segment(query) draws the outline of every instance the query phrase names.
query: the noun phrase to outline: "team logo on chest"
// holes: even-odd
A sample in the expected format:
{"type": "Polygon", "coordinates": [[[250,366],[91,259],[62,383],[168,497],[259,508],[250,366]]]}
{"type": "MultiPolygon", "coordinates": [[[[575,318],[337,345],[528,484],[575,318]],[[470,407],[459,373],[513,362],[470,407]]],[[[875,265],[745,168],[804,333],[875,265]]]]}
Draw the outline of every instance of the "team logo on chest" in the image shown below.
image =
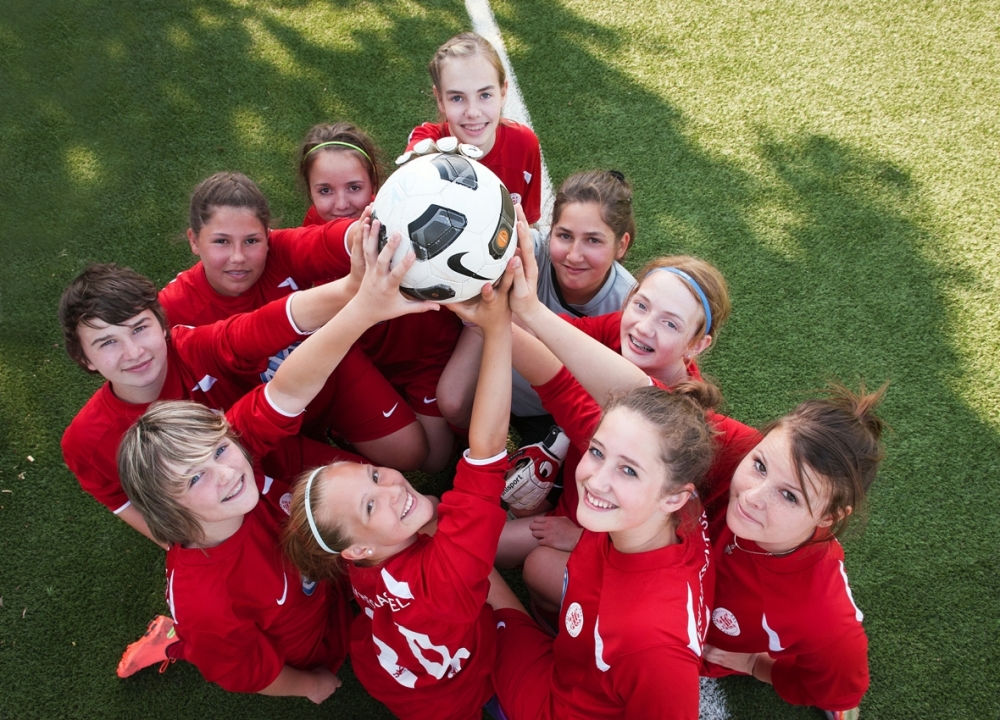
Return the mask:
{"type": "Polygon", "coordinates": [[[722,632],[730,636],[739,636],[741,631],[737,620],[734,614],[727,609],[719,607],[712,612],[712,620],[714,625],[722,632]]]}
{"type": "Polygon", "coordinates": [[[566,611],[565,618],[565,624],[567,631],[571,637],[576,638],[580,633],[583,627],[584,619],[582,608],[579,603],[573,602],[566,611]]]}

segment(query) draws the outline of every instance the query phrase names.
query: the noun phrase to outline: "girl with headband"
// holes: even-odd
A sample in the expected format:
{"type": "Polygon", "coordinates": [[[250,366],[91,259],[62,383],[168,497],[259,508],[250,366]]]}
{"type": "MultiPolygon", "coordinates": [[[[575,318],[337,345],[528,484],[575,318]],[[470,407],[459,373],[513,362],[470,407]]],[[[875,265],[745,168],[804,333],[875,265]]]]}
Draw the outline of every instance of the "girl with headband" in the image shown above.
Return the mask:
{"type": "MultiPolygon", "coordinates": [[[[451,460],[455,438],[437,404],[438,383],[459,339],[462,323],[450,312],[402,317],[370,329],[361,339],[359,346],[404,400],[419,422],[427,441],[427,455],[421,469],[432,472],[439,471],[451,460]]],[[[349,122],[314,125],[307,134],[299,151],[299,181],[306,189],[312,204],[303,221],[303,226],[318,225],[341,218],[361,218],[372,201],[383,180],[381,153],[368,135],[349,122]]]]}
{"type": "Polygon", "coordinates": [[[415,259],[412,253],[392,271],[388,263],[400,239],[395,235],[378,255],[375,233],[362,251],[360,244],[354,261],[365,269],[359,288],[354,278],[344,279],[344,308],[310,337],[276,371],[273,378],[236,403],[224,417],[194,403],[178,401],[154,404],[124,435],[117,458],[123,486],[157,541],[167,546],[167,596],[178,641],[167,648],[168,657],[194,663],[206,678],[230,691],[302,696],[320,704],[341,684],[335,674],[345,655],[350,611],[343,588],[302,577],[282,556],[278,538],[290,499],[284,479],[302,470],[288,466],[279,478],[266,477],[256,460],[283,439],[298,432],[304,410],[365,328],[400,314],[436,309],[435,304],[411,302],[399,293],[399,281],[415,259]]]}
{"type": "MultiPolygon", "coordinates": [[[[255,183],[241,173],[219,172],[200,182],[191,195],[188,238],[191,250],[200,260],[192,267],[178,274],[158,295],[170,324],[201,326],[258,308],[269,302],[328,279],[348,276],[351,266],[347,245],[348,235],[360,235],[360,226],[352,219],[340,219],[320,225],[291,229],[271,230],[269,204],[255,183]]],[[[372,460],[405,469],[418,469],[428,460],[428,436],[405,401],[360,349],[353,349],[337,369],[339,382],[329,384],[310,406],[303,424],[304,433],[324,442],[329,434],[343,439],[359,453],[372,460]]],[[[295,346],[291,346],[273,357],[269,369],[256,380],[265,383],[295,346]]]]}
{"type": "MultiPolygon", "coordinates": [[[[708,264],[692,258],[672,257],[651,262],[640,275],[643,280],[627,301],[624,311],[606,316],[565,321],[541,303],[536,291],[538,267],[529,259],[518,278],[517,293],[511,304],[521,323],[542,342],[530,342],[527,333],[515,333],[514,365],[526,378],[538,380],[534,367],[551,354],[568,369],[565,378],[544,378],[544,391],[538,391],[547,408],[560,394],[577,394],[581,404],[592,396],[603,407],[613,392],[622,392],[646,383],[669,389],[686,380],[701,379],[693,358],[707,347],[729,313],[728,293],[720,274],[708,264]],[[628,357],[622,346],[636,344],[634,337],[642,344],[634,350],[653,357],[654,363],[628,357]],[[691,283],[697,283],[700,295],[691,283]]],[[[508,521],[501,540],[497,563],[503,567],[525,561],[525,577],[540,610],[554,611],[561,597],[563,568],[582,533],[577,517],[579,498],[575,484],[567,481],[553,512],[508,521]]],[[[713,527],[722,523],[731,473],[758,438],[756,431],[733,419],[711,411],[707,416],[715,434],[716,453],[701,498],[713,527]]],[[[565,478],[570,478],[581,458],[582,448],[577,443],[571,444],[564,465],[565,478]]],[[[574,422],[572,418],[555,416],[558,423],[574,422]]],[[[530,246],[520,247],[523,257],[532,252],[530,246]]]]}
{"type": "Polygon", "coordinates": [[[432,499],[417,492],[401,474],[389,468],[340,463],[317,469],[300,480],[292,497],[291,518],[283,540],[289,557],[309,577],[336,579],[346,570],[361,610],[352,627],[350,651],[353,671],[367,691],[396,715],[410,720],[478,718],[493,693],[491,674],[495,652],[496,627],[486,598],[499,578],[492,566],[505,515],[498,501],[503,490],[511,383],[511,314],[506,299],[512,276],[509,268],[496,291],[487,283],[478,304],[455,306],[463,317],[478,324],[484,331],[484,349],[469,435],[469,446],[457,467],[453,490],[444,494],[436,512],[432,499]],[[437,520],[433,537],[423,530],[437,520]]]}

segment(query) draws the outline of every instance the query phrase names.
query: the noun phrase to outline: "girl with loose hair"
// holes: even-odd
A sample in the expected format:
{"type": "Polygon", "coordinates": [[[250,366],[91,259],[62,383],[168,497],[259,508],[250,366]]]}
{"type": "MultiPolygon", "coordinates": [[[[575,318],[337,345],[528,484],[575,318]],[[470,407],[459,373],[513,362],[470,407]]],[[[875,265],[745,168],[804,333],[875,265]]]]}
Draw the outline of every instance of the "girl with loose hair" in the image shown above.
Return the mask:
{"type": "MultiPolygon", "coordinates": [[[[349,274],[351,238],[360,236],[361,224],[356,218],[343,218],[317,226],[271,230],[267,200],[253,181],[241,173],[219,172],[202,181],[192,192],[188,241],[199,262],[176,276],[160,293],[159,299],[172,325],[200,326],[253,310],[296,291],[349,274]]],[[[428,438],[413,411],[360,348],[352,350],[337,369],[338,381],[329,383],[310,406],[303,424],[305,434],[324,443],[330,435],[345,440],[358,454],[404,469],[417,469],[425,465],[429,454],[428,438]]],[[[267,372],[245,378],[248,386],[267,381],[296,345],[291,346],[273,356],[267,372]]]]}
{"type": "Polygon", "coordinates": [[[735,673],[746,674],[773,685],[781,697],[792,704],[819,706],[833,719],[857,718],[859,704],[868,686],[867,640],[861,621],[864,616],[854,601],[844,568],[844,553],[838,540],[851,518],[859,514],[883,456],[883,422],[874,414],[887,386],[872,393],[832,385],[824,397],[808,400],[764,429],[762,440],[738,467],[732,480],[726,527],[715,542],[714,557],[718,574],[716,598],[705,656],[704,674],[718,676],[735,673]]]}
{"type": "Polygon", "coordinates": [[[408,139],[406,150],[412,150],[417,143],[427,138],[434,141],[453,135],[459,142],[477,146],[483,153],[480,162],[497,174],[509,191],[514,203],[521,203],[530,223],[537,223],[541,213],[541,154],[538,139],[529,127],[501,117],[508,87],[504,66],[495,48],[484,37],[472,32],[464,32],[450,39],[438,48],[428,67],[439,114],[438,123],[424,123],[413,129],[408,139]]]}
{"type": "Polygon", "coordinates": [[[154,404],[123,436],[118,457],[122,485],[157,541],[167,545],[167,597],[178,641],[166,648],[167,656],[192,661],[207,679],[230,691],[304,696],[319,704],[341,684],[334,673],[346,655],[346,630],[350,615],[347,602],[336,585],[317,587],[314,580],[302,577],[281,555],[278,539],[289,499],[282,478],[269,478],[255,460],[300,430],[302,413],[361,334],[372,325],[403,313],[436,309],[435,304],[410,302],[399,293],[399,282],[415,258],[412,252],[393,270],[388,269],[391,256],[400,239],[395,233],[381,254],[376,253],[378,223],[374,234],[366,227],[364,249],[359,244],[355,260],[366,268],[357,292],[329,322],[314,333],[276,371],[273,378],[236,403],[223,418],[194,403],[176,402],[154,404]]]}
{"type": "Polygon", "coordinates": [[[478,323],[484,330],[484,352],[469,433],[469,447],[457,466],[453,490],[444,494],[436,511],[432,499],[417,492],[401,474],[390,468],[341,463],[315,469],[299,480],[292,499],[290,523],[284,537],[285,550],[302,571],[312,576],[334,578],[345,569],[362,612],[353,621],[350,651],[353,669],[365,689],[398,716],[413,720],[478,718],[493,692],[490,676],[493,665],[496,627],[486,601],[492,583],[500,581],[492,565],[505,516],[498,500],[503,489],[511,382],[511,318],[507,300],[511,274],[509,268],[496,291],[487,283],[477,304],[453,306],[467,319],[478,323]],[[436,521],[436,532],[430,537],[426,529],[436,521]]]}

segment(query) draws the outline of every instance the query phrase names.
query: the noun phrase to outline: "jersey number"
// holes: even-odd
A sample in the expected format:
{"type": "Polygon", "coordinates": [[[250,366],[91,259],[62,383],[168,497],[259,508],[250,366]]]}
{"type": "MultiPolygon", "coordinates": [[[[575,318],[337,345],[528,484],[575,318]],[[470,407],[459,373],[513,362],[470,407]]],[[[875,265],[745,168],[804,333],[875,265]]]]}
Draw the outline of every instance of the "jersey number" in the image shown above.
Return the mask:
{"type": "MultiPolygon", "coordinates": [[[[428,674],[437,680],[447,677],[452,677],[462,669],[462,661],[470,657],[469,650],[460,647],[453,655],[446,646],[433,644],[427,634],[415,632],[398,624],[395,625],[406,640],[411,652],[428,674]],[[436,662],[426,657],[423,651],[430,651],[440,656],[441,662],[436,662]]],[[[378,658],[381,666],[400,684],[413,689],[418,678],[412,671],[400,665],[398,655],[392,648],[373,634],[372,638],[379,650],[378,658]]]]}

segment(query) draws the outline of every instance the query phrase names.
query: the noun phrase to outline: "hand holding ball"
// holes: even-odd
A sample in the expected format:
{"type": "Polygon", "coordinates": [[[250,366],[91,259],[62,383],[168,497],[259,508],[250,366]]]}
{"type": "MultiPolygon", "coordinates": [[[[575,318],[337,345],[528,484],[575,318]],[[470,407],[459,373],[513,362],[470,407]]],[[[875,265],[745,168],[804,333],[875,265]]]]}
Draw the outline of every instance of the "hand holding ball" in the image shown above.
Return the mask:
{"type": "Polygon", "coordinates": [[[412,249],[417,259],[401,281],[400,290],[414,299],[448,303],[460,302],[478,296],[485,282],[495,283],[502,275],[516,248],[514,237],[515,212],[509,193],[497,176],[472,157],[482,153],[473,146],[459,144],[454,138],[443,138],[436,144],[430,140],[423,141],[396,161],[402,165],[385,183],[376,196],[372,216],[382,223],[379,248],[392,233],[400,232],[403,238],[392,259],[393,267],[412,249]]]}

